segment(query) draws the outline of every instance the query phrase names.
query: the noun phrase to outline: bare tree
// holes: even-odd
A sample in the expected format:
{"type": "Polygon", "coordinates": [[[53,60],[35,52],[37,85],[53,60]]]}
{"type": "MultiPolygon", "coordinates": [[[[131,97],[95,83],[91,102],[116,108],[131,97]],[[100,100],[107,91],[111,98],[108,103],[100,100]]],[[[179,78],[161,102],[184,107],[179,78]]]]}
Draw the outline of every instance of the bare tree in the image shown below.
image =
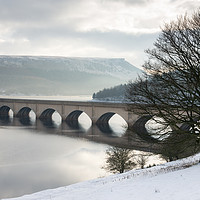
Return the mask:
{"type": "Polygon", "coordinates": [[[200,8],[191,16],[185,15],[177,18],[177,20],[167,24],[165,24],[160,35],[154,44],[154,48],[146,50],[146,52],[149,56],[148,61],[143,66],[145,72],[143,76],[139,77],[136,82],[130,82],[127,88],[127,93],[126,95],[130,102],[134,103],[134,107],[129,105],[129,109],[141,115],[147,115],[160,117],[165,120],[159,121],[166,127],[171,127],[168,132],[184,133],[192,133],[198,142],[199,138],[199,130],[200,124],[199,120],[200,112],[200,8]],[[135,105],[137,105],[137,110],[135,106],[135,105]]]}
{"type": "Polygon", "coordinates": [[[136,164],[134,163],[133,158],[133,150],[132,150],[125,148],[113,147],[111,147],[107,149],[106,153],[107,157],[106,160],[106,164],[103,168],[111,172],[116,173],[123,173],[124,171],[132,169],[136,164]]]}
{"type": "Polygon", "coordinates": [[[152,154],[148,153],[144,154],[146,153],[144,153],[140,153],[142,154],[138,154],[135,159],[137,163],[140,167],[142,170],[147,163],[149,158],[149,156],[152,154]]]}

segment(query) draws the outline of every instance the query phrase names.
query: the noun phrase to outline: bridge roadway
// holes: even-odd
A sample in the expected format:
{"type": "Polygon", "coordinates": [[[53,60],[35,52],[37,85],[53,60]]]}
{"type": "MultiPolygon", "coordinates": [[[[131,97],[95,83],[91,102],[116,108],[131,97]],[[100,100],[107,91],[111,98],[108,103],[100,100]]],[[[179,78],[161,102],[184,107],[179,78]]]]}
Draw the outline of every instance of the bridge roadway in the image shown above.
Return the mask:
{"type": "Polygon", "coordinates": [[[74,101],[52,100],[46,100],[24,99],[0,98],[0,116],[8,116],[9,110],[12,110],[15,117],[24,118],[29,117],[29,113],[31,110],[35,113],[36,117],[43,121],[47,120],[51,120],[52,114],[56,111],[59,113],[63,121],[67,120],[70,121],[76,121],[82,112],[85,112],[91,119],[93,124],[98,123],[108,123],[109,119],[115,114],[119,115],[127,122],[128,126],[132,126],[138,119],[138,115],[135,114],[127,109],[127,103],[102,102],[88,101],[74,101]]]}

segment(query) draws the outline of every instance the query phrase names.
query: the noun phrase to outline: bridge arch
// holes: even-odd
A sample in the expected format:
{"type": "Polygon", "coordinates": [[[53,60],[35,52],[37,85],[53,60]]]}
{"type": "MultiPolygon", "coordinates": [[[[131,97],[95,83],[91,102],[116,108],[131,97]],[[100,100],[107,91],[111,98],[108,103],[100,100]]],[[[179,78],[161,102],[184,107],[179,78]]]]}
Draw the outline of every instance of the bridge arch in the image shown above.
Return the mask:
{"type": "Polygon", "coordinates": [[[97,124],[109,124],[109,122],[113,117],[117,115],[118,116],[122,119],[128,124],[128,122],[123,118],[124,117],[119,114],[115,112],[107,112],[103,114],[98,118],[98,119],[96,123],[97,124]]]}
{"type": "Polygon", "coordinates": [[[66,120],[67,122],[72,121],[78,121],[79,116],[84,112],[80,110],[75,110],[71,112],[66,118],[66,120]]]}
{"type": "Polygon", "coordinates": [[[45,125],[49,126],[50,125],[54,127],[54,126],[56,127],[61,123],[62,119],[61,115],[56,110],[52,108],[48,108],[44,110],[39,117],[39,118],[44,124],[45,125]],[[55,117],[54,115],[55,113],[55,117]]]}
{"type": "Polygon", "coordinates": [[[165,122],[163,118],[156,116],[148,115],[147,115],[140,117],[134,124],[132,128],[133,128],[133,131],[137,133],[140,137],[146,140],[157,142],[157,141],[166,139],[169,135],[169,131],[170,133],[172,131],[171,127],[167,126],[167,128],[164,124],[165,122]]]}
{"type": "Polygon", "coordinates": [[[11,108],[10,107],[3,105],[5,106],[1,106],[0,109],[0,116],[3,117],[9,117],[9,112],[11,108]]]}
{"type": "Polygon", "coordinates": [[[24,107],[20,109],[16,116],[16,117],[21,118],[29,118],[29,114],[32,109],[28,107],[24,107]]]}
{"type": "Polygon", "coordinates": [[[65,120],[66,122],[71,128],[80,129],[80,126],[78,120],[79,116],[84,112],[80,110],[75,110],[73,111],[67,116],[65,120]]]}
{"type": "Polygon", "coordinates": [[[86,129],[86,130],[91,126],[92,122],[91,118],[90,117],[87,113],[82,110],[75,110],[70,113],[69,114],[66,118],[65,120],[68,125],[72,128],[79,129],[86,129]],[[80,118],[80,122],[79,120],[80,118]],[[83,119],[83,123],[82,121],[83,119]]]}
{"type": "Polygon", "coordinates": [[[52,116],[53,114],[56,110],[51,108],[47,108],[49,109],[44,110],[39,117],[40,120],[44,121],[48,120],[52,120],[52,116]]]}
{"type": "Polygon", "coordinates": [[[138,134],[136,135],[139,135],[142,139],[146,140],[155,141],[155,139],[150,136],[145,126],[145,124],[153,117],[150,115],[146,115],[141,117],[133,124],[132,129],[134,129],[132,130],[138,134]]]}
{"type": "Polygon", "coordinates": [[[126,120],[121,116],[117,113],[113,112],[107,112],[100,116],[96,123],[97,127],[99,128],[101,132],[113,134],[113,136],[122,136],[126,131],[128,127],[128,124],[126,120]]]}
{"type": "Polygon", "coordinates": [[[17,118],[19,118],[19,121],[22,123],[20,124],[27,125],[31,125],[35,122],[36,118],[36,115],[34,111],[29,107],[22,107],[18,112],[16,115],[17,118]]]}
{"type": "Polygon", "coordinates": [[[108,113],[105,113],[102,115],[100,117],[97,121],[96,124],[108,124],[110,119],[116,114],[113,112],[106,112],[108,113]]]}

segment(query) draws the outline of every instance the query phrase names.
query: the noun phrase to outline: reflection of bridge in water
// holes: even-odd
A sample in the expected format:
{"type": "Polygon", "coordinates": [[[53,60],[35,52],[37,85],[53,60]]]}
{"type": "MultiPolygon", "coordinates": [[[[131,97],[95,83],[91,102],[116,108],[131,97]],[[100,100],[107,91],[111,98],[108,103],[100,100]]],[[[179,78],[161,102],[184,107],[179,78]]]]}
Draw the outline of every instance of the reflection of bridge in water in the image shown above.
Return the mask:
{"type": "MultiPolygon", "coordinates": [[[[9,111],[12,110],[14,117],[13,125],[29,125],[29,115],[30,111],[34,112],[36,116],[35,128],[40,130],[44,130],[48,129],[48,132],[55,132],[59,134],[71,136],[76,137],[81,137],[98,142],[101,142],[113,145],[131,147],[140,150],[148,150],[153,151],[155,144],[153,146],[146,141],[142,140],[142,139],[132,132],[128,131],[121,137],[113,137],[112,132],[109,126],[109,121],[114,114],[120,115],[127,123],[129,127],[132,127],[134,124],[137,125],[139,116],[131,112],[127,108],[127,104],[123,103],[94,102],[88,102],[48,100],[40,100],[18,99],[12,99],[0,98],[0,116],[6,118],[9,116],[9,111]],[[87,114],[91,120],[93,125],[91,127],[86,133],[79,127],[78,118],[84,112],[87,114]],[[52,120],[52,115],[56,110],[62,118],[62,122],[58,129],[51,129],[48,127],[53,127],[52,120]]],[[[144,127],[144,124],[141,126],[144,127]]]]}
{"type": "Polygon", "coordinates": [[[113,146],[123,147],[130,148],[135,150],[148,151],[155,153],[159,153],[157,145],[144,140],[135,133],[129,130],[125,130],[127,131],[122,135],[118,135],[110,129],[110,127],[105,128],[105,124],[103,128],[102,129],[101,125],[92,125],[89,129],[85,129],[80,126],[74,126],[74,127],[65,122],[63,122],[59,125],[55,125],[52,121],[48,122],[46,122],[39,120],[30,123],[30,121],[22,118],[18,118],[14,117],[15,118],[0,118],[0,126],[7,126],[22,127],[35,130],[37,134],[37,132],[49,134],[53,134],[70,137],[77,138],[83,138],[94,142],[107,144],[113,146]]]}

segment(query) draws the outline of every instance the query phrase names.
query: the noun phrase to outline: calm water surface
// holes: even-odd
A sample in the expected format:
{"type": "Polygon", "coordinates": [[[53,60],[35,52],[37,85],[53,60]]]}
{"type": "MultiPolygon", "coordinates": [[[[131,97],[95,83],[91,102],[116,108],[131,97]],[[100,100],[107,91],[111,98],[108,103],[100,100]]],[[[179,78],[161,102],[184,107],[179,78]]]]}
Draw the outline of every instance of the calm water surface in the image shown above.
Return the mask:
{"type": "MultiPolygon", "coordinates": [[[[123,120],[117,115],[112,118],[110,122],[111,131],[104,132],[96,126],[92,126],[90,121],[83,113],[79,118],[79,127],[72,127],[59,121],[59,116],[55,113],[52,124],[45,124],[38,120],[34,121],[34,115],[30,117],[33,121],[28,123],[12,117],[7,121],[3,120],[0,120],[0,198],[4,198],[15,197],[34,192],[40,191],[45,189],[54,188],[71,184],[82,181],[104,176],[109,174],[101,168],[105,163],[105,152],[108,147],[112,145],[112,142],[121,142],[120,138],[125,132],[126,128],[123,120]]],[[[51,99],[61,99],[57,97],[50,98],[51,99]]],[[[69,100],[76,100],[76,98],[72,98],[69,100]]],[[[87,100],[86,96],[84,100],[87,100]]]]}
{"type": "Polygon", "coordinates": [[[15,126],[9,125],[11,126],[1,126],[0,129],[0,198],[13,197],[49,188],[53,188],[70,184],[106,175],[106,172],[101,169],[103,165],[105,156],[105,151],[108,145],[91,142],[83,138],[82,139],[78,138],[67,137],[64,135],[59,135],[51,133],[51,131],[47,132],[28,127],[15,126]]]}

